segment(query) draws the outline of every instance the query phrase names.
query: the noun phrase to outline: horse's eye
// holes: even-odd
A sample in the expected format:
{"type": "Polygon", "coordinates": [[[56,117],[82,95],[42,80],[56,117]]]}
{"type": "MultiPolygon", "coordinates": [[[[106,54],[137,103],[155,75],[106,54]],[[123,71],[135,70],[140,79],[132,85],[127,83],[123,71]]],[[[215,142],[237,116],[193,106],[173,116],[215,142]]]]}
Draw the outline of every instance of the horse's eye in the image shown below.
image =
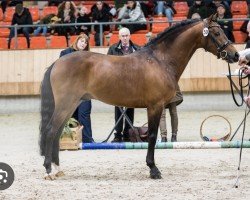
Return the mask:
{"type": "Polygon", "coordinates": [[[215,36],[219,36],[220,34],[221,33],[217,32],[216,31],[215,36]]]}

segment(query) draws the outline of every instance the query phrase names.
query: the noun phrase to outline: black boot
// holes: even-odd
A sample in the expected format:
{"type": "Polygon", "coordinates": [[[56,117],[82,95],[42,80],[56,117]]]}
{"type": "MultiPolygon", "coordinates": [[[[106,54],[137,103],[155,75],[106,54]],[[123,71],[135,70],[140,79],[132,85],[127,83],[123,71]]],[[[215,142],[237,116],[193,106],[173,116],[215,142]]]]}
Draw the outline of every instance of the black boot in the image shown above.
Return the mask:
{"type": "Polygon", "coordinates": [[[122,134],[120,133],[114,133],[115,137],[114,138],[111,142],[114,143],[118,142],[122,142],[122,134]]]}
{"type": "Polygon", "coordinates": [[[171,142],[177,142],[177,133],[172,133],[171,142]]]}
{"type": "Polygon", "coordinates": [[[129,134],[130,133],[127,132],[123,133],[123,142],[130,142],[129,134]]]}
{"type": "Polygon", "coordinates": [[[167,142],[167,137],[162,137],[161,140],[161,142],[167,142]]]}

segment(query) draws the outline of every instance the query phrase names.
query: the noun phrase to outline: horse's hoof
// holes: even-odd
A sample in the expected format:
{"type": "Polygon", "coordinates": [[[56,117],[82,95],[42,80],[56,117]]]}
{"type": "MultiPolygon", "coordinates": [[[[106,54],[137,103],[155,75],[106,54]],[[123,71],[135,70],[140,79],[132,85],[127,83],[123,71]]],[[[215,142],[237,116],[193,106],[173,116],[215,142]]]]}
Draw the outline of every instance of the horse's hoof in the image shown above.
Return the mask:
{"type": "Polygon", "coordinates": [[[150,171],[150,178],[153,179],[161,179],[162,178],[161,173],[156,166],[154,169],[153,167],[150,171]]]}
{"type": "Polygon", "coordinates": [[[64,172],[62,171],[58,171],[55,175],[56,177],[60,177],[65,176],[64,172]]]}
{"type": "Polygon", "coordinates": [[[44,178],[46,180],[55,180],[56,178],[56,176],[52,174],[46,174],[44,178]]]}

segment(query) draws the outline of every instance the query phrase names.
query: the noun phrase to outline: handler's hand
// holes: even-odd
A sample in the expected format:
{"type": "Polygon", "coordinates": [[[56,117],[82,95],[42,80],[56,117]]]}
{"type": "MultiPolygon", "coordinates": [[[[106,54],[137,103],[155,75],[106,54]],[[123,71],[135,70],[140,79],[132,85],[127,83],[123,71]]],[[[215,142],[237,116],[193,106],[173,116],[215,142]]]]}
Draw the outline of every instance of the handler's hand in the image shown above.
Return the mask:
{"type": "Polygon", "coordinates": [[[247,57],[244,56],[240,57],[238,63],[240,66],[245,66],[249,61],[245,58],[247,57]]]}

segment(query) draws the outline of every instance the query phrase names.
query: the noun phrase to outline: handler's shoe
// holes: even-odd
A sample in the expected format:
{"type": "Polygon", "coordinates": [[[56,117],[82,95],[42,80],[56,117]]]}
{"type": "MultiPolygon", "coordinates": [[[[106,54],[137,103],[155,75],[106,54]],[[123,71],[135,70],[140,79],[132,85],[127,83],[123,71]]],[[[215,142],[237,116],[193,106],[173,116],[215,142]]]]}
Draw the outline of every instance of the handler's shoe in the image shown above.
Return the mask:
{"type": "Polygon", "coordinates": [[[118,143],[123,141],[122,138],[122,134],[120,133],[116,133],[113,135],[115,135],[114,139],[110,142],[115,143],[117,143],[118,141],[118,143]]]}
{"type": "Polygon", "coordinates": [[[177,134],[175,133],[173,133],[171,138],[171,142],[177,142],[177,134]]]}
{"type": "Polygon", "coordinates": [[[167,137],[162,137],[161,140],[161,142],[167,142],[167,137]]]}
{"type": "Polygon", "coordinates": [[[130,142],[129,134],[127,133],[123,133],[123,142],[130,142]]]}

